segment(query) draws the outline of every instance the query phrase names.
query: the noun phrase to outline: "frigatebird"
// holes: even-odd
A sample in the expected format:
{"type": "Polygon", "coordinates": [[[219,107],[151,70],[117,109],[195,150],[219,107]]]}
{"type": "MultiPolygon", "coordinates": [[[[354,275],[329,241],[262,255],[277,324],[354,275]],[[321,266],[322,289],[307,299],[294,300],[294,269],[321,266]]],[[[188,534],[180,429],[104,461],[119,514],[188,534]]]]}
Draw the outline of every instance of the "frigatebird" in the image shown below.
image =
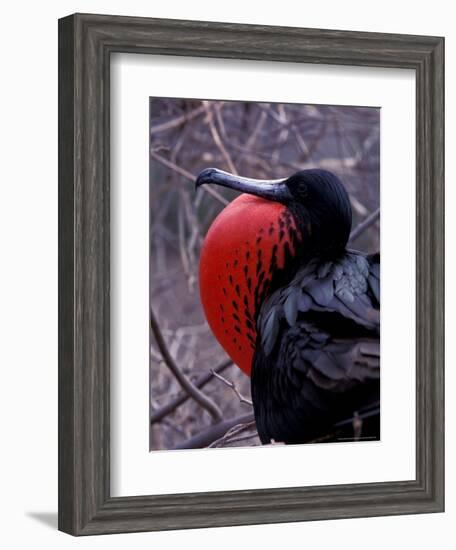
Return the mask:
{"type": "Polygon", "coordinates": [[[352,222],[352,213],[349,197],[340,179],[333,173],[321,169],[302,170],[287,178],[275,180],[259,180],[242,177],[214,168],[207,168],[197,176],[196,187],[206,184],[226,187],[242,192],[214,220],[205,238],[200,258],[200,295],[207,320],[216,338],[234,362],[251,377],[251,392],[257,429],[262,443],[279,442],[294,444],[315,441],[342,441],[352,433],[354,421],[362,421],[362,438],[379,439],[380,359],[379,343],[380,327],[380,254],[369,255],[347,248],[352,222]]]}

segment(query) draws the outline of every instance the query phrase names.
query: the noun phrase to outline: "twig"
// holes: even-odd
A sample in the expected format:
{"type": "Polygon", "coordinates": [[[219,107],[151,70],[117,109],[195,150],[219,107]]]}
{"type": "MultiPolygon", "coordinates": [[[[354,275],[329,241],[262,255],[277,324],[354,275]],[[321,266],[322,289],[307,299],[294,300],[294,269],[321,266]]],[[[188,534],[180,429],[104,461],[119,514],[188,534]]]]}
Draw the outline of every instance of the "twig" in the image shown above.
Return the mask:
{"type": "Polygon", "coordinates": [[[349,243],[351,243],[358,238],[361,234],[378,220],[380,216],[380,207],[372,213],[352,231],[349,239],[349,243]]]}
{"type": "MultiPolygon", "coordinates": [[[[151,150],[150,154],[152,158],[161,164],[169,168],[194,183],[196,180],[196,176],[190,172],[182,168],[176,164],[159,155],[153,150],[151,150]]],[[[218,200],[221,204],[226,205],[230,202],[226,199],[210,186],[202,186],[203,190],[211,195],[218,200]]]]}
{"type": "Polygon", "coordinates": [[[242,423],[234,426],[226,432],[223,436],[216,440],[207,447],[210,448],[214,448],[218,447],[223,446],[224,443],[230,443],[234,437],[245,431],[250,429],[255,426],[255,421],[250,421],[252,422],[242,423]]]}
{"type": "Polygon", "coordinates": [[[299,131],[296,127],[296,126],[292,125],[291,130],[293,134],[294,135],[299,148],[304,156],[305,159],[309,158],[309,148],[306,143],[304,139],[299,131]]]}
{"type": "Polygon", "coordinates": [[[355,441],[357,441],[361,438],[363,421],[361,417],[360,418],[358,412],[355,411],[353,419],[353,436],[355,441]]]}
{"type": "Polygon", "coordinates": [[[251,149],[255,144],[257,140],[259,134],[265,123],[267,118],[267,114],[265,111],[261,111],[258,121],[253,131],[249,137],[248,138],[245,144],[246,149],[251,149]]]}
{"type": "Polygon", "coordinates": [[[233,382],[228,380],[218,373],[217,373],[213,370],[211,370],[212,373],[214,377],[215,377],[221,381],[227,386],[233,390],[233,391],[239,399],[240,402],[248,405],[253,406],[253,405],[252,401],[243,396],[233,382]]]}
{"type": "Polygon", "coordinates": [[[244,435],[242,435],[238,437],[230,437],[230,438],[228,442],[231,446],[231,444],[240,442],[253,439],[258,437],[258,436],[257,432],[252,432],[252,433],[244,435]]]}
{"type": "MultiPolygon", "coordinates": [[[[165,417],[187,401],[191,397],[186,393],[181,393],[165,405],[151,414],[150,423],[153,424],[161,421],[165,417]]],[[[231,365],[232,365],[232,361],[228,359],[222,362],[213,369],[213,371],[206,373],[197,378],[193,383],[199,389],[203,388],[206,384],[212,380],[214,376],[213,372],[220,373],[231,365]]]]}
{"type": "Polygon", "coordinates": [[[258,103],[259,108],[264,110],[268,115],[282,126],[287,125],[287,121],[282,118],[279,113],[276,113],[268,103],[258,103]]]}
{"type": "MultiPolygon", "coordinates": [[[[368,209],[353,195],[351,195],[350,198],[351,205],[354,210],[356,210],[357,213],[362,216],[366,216],[368,213],[368,209]]],[[[352,158],[347,158],[345,164],[347,169],[348,163],[351,159],[352,158]]]]}
{"type": "Polygon", "coordinates": [[[158,322],[151,307],[150,312],[150,325],[158,346],[163,357],[164,362],[173,374],[180,385],[197,403],[209,413],[215,422],[220,422],[223,418],[222,413],[218,406],[198,388],[183,374],[171,355],[167,347],[159,326],[158,322]]]}
{"type": "Polygon", "coordinates": [[[210,109],[208,101],[204,101],[203,104],[206,110],[207,116],[207,122],[214,142],[224,158],[229,168],[232,173],[237,174],[236,168],[228,151],[225,146],[215,125],[213,118],[213,114],[210,109]]]}
{"type": "Polygon", "coordinates": [[[327,434],[314,439],[309,440],[305,442],[306,444],[321,443],[330,441],[335,439],[338,435],[342,433],[342,429],[337,431],[331,432],[327,434]]]}
{"type": "Polygon", "coordinates": [[[179,209],[177,214],[178,228],[178,237],[179,249],[182,265],[187,279],[189,279],[191,275],[190,270],[189,260],[186,249],[185,244],[185,235],[184,220],[183,218],[184,214],[182,200],[179,204],[179,209]]]}
{"type": "MultiPolygon", "coordinates": [[[[379,401],[378,404],[374,404],[374,408],[365,410],[366,411],[360,411],[356,413],[356,417],[362,420],[376,416],[380,414],[379,401]]],[[[337,428],[341,428],[353,423],[354,416],[339,422],[334,425],[337,428]]]]}
{"type": "Polygon", "coordinates": [[[165,131],[176,127],[192,119],[205,112],[204,106],[201,106],[189,112],[179,116],[166,122],[159,124],[155,126],[151,127],[151,134],[165,131]]]}
{"type": "Polygon", "coordinates": [[[176,446],[175,449],[186,449],[205,448],[213,442],[223,436],[228,430],[234,426],[251,422],[254,420],[253,412],[245,415],[230,419],[213,425],[207,429],[195,435],[186,441],[176,446]]]}

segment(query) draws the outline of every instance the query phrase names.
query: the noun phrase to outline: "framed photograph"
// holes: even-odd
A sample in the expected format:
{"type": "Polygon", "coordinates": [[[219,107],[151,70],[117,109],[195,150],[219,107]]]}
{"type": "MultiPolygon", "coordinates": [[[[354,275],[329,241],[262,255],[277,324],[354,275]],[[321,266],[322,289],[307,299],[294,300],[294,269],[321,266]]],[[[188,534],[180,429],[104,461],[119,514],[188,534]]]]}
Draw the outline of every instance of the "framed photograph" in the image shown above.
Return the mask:
{"type": "Polygon", "coordinates": [[[444,40],[438,37],[401,35],[77,14],[59,20],[59,530],[76,535],[146,531],[444,511],[443,322],[444,292],[444,40]]]}

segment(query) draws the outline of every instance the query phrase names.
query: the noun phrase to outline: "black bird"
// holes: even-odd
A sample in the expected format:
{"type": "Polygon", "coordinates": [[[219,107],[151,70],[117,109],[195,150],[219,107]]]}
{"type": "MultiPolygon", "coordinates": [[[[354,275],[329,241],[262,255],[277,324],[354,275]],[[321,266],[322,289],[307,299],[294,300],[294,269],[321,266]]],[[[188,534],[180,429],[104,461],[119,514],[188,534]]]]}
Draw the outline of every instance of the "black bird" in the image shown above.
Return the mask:
{"type": "Polygon", "coordinates": [[[251,390],[258,433],[263,444],[273,441],[293,444],[314,441],[340,441],[352,437],[360,437],[379,439],[380,357],[379,345],[380,323],[380,257],[347,249],[352,221],[350,201],[343,185],[337,176],[326,170],[303,170],[281,180],[263,181],[240,177],[212,168],[200,172],[195,185],[216,184],[243,192],[221,212],[208,231],[200,258],[200,292],[207,319],[216,337],[236,364],[251,376],[251,390]]]}

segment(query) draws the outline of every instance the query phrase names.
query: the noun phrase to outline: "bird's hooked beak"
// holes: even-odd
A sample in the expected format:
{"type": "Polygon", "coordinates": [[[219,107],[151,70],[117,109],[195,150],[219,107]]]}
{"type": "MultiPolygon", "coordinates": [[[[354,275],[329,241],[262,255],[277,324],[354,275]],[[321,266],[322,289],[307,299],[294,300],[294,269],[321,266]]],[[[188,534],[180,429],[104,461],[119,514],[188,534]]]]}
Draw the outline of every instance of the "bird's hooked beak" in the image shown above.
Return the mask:
{"type": "Polygon", "coordinates": [[[196,189],[202,185],[207,184],[215,184],[269,200],[284,203],[291,199],[292,196],[285,182],[287,178],[274,180],[260,180],[242,177],[214,168],[206,168],[197,177],[195,184],[196,189]]]}

